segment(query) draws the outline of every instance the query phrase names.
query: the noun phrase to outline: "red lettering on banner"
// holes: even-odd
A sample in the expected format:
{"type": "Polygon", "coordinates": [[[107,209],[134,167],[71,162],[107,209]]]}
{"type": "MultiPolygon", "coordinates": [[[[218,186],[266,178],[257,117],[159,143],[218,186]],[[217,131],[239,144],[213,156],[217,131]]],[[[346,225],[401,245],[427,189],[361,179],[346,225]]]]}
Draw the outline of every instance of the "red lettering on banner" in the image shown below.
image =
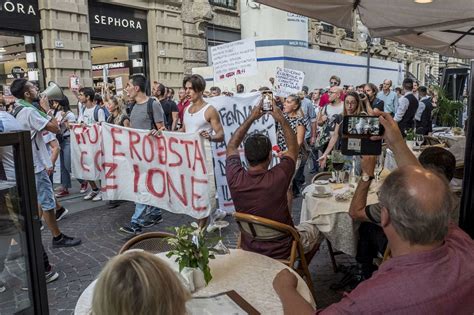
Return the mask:
{"type": "Polygon", "coordinates": [[[167,150],[166,139],[163,137],[154,137],[157,139],[157,143],[158,159],[160,164],[166,165],[167,161],[167,150]]]}
{"type": "Polygon", "coordinates": [[[165,173],[163,170],[159,169],[149,169],[147,173],[146,182],[146,186],[149,192],[154,196],[158,198],[162,198],[165,195],[166,191],[165,177],[165,173]],[[158,173],[161,175],[163,184],[163,188],[162,192],[157,192],[154,187],[153,182],[153,178],[155,174],[157,174],[158,173]]]}
{"type": "Polygon", "coordinates": [[[134,180],[134,190],[133,188],[134,193],[137,193],[138,191],[138,183],[140,176],[140,170],[138,165],[137,164],[133,164],[134,180]]]}
{"type": "Polygon", "coordinates": [[[135,153],[139,161],[143,160],[142,159],[139,154],[135,146],[137,144],[140,142],[140,134],[134,131],[128,131],[129,133],[129,147],[131,159],[135,159],[134,154],[135,153]]]}
{"type": "Polygon", "coordinates": [[[85,172],[89,172],[90,170],[86,165],[84,162],[84,156],[88,154],[87,152],[83,151],[82,150],[80,157],[80,163],[82,168],[85,172]]]}
{"type": "Polygon", "coordinates": [[[192,168],[194,172],[196,169],[196,162],[199,161],[201,162],[201,167],[204,174],[207,174],[207,172],[204,159],[203,158],[202,153],[201,153],[199,144],[197,140],[195,140],[194,146],[195,144],[194,157],[194,163],[192,168]]]}
{"type": "Polygon", "coordinates": [[[172,197],[171,199],[171,191],[173,191],[184,206],[187,206],[188,204],[186,190],[185,183],[185,179],[183,174],[180,175],[180,179],[181,187],[182,194],[179,194],[173,182],[169,173],[167,173],[167,177],[168,185],[167,184],[168,190],[168,194],[172,203],[173,199],[172,197]]]}
{"type": "Polygon", "coordinates": [[[102,150],[98,150],[95,155],[94,159],[94,163],[97,170],[100,172],[102,171],[101,166],[100,159],[102,156],[102,150]]]}
{"type": "Polygon", "coordinates": [[[122,145],[122,142],[118,140],[115,136],[115,134],[122,134],[122,129],[115,128],[111,128],[110,133],[111,131],[112,141],[112,155],[115,156],[125,156],[125,153],[116,151],[117,145],[122,145]]]}
{"type": "Polygon", "coordinates": [[[76,134],[76,129],[82,128],[81,129],[83,128],[79,126],[75,126],[77,127],[74,127],[73,132],[75,137],[78,144],[79,146],[81,143],[85,143],[85,140],[84,133],[82,132],[78,134],[77,132],[76,134]]]}
{"type": "Polygon", "coordinates": [[[193,141],[187,140],[180,140],[180,143],[185,145],[186,155],[188,164],[188,168],[191,168],[191,159],[190,157],[188,145],[193,145],[193,141]]]}
{"type": "Polygon", "coordinates": [[[195,188],[197,184],[203,184],[207,185],[208,184],[208,180],[197,179],[193,176],[191,176],[192,192],[191,199],[192,197],[192,206],[195,211],[205,211],[207,208],[207,206],[199,207],[195,204],[195,201],[204,197],[195,193],[195,188]]]}
{"type": "Polygon", "coordinates": [[[99,138],[98,125],[95,124],[88,128],[87,132],[88,138],[90,142],[90,144],[96,144],[98,142],[99,138]],[[92,140],[91,135],[91,131],[93,130],[95,134],[95,138],[96,139],[92,140]]]}
{"type": "Polygon", "coordinates": [[[142,146],[142,154],[144,159],[148,162],[152,162],[154,158],[154,150],[153,141],[151,137],[153,137],[155,136],[147,135],[143,137],[142,146]],[[147,156],[146,144],[148,143],[150,157],[147,156]]]}
{"type": "Polygon", "coordinates": [[[178,152],[174,150],[172,144],[176,143],[177,144],[179,143],[178,139],[174,137],[170,137],[169,140],[169,151],[174,154],[178,157],[178,161],[173,163],[171,163],[170,162],[169,167],[178,167],[182,165],[183,160],[181,156],[178,152]]]}
{"type": "MultiPolygon", "coordinates": [[[[116,178],[116,174],[115,176],[114,172],[117,169],[118,165],[117,163],[111,163],[105,162],[104,165],[104,171],[108,168],[109,168],[105,175],[106,183],[108,179],[113,180],[117,179],[116,178]]],[[[104,187],[103,188],[104,190],[111,189],[117,189],[119,185],[115,184],[111,185],[108,184],[104,187]]]]}

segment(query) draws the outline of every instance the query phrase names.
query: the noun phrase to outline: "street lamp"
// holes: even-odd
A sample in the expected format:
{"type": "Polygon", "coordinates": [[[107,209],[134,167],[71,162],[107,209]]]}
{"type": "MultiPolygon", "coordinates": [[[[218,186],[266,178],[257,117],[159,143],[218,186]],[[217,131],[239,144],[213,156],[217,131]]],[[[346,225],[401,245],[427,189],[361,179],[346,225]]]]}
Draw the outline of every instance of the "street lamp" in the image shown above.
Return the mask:
{"type": "Polygon", "coordinates": [[[369,34],[367,27],[364,25],[359,21],[357,21],[358,41],[366,44],[367,56],[367,71],[366,78],[367,78],[366,82],[369,83],[370,81],[370,51],[372,46],[376,46],[380,45],[382,39],[378,38],[372,38],[369,34]]]}

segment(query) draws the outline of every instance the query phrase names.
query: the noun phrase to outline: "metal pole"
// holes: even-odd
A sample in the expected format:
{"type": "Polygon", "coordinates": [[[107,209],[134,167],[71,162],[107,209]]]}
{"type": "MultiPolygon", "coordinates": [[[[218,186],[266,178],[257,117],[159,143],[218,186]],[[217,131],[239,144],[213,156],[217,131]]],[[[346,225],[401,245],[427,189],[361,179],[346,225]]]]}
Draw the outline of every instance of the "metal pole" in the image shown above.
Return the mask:
{"type": "Polygon", "coordinates": [[[472,162],[474,158],[474,148],[473,144],[474,130],[474,60],[471,60],[471,67],[470,72],[468,112],[465,155],[464,162],[465,163],[464,167],[463,186],[460,211],[460,217],[459,226],[474,239],[474,166],[472,162]]]}
{"type": "Polygon", "coordinates": [[[367,39],[367,72],[366,79],[367,77],[366,83],[369,83],[370,81],[370,50],[371,40],[370,35],[367,39]]]}

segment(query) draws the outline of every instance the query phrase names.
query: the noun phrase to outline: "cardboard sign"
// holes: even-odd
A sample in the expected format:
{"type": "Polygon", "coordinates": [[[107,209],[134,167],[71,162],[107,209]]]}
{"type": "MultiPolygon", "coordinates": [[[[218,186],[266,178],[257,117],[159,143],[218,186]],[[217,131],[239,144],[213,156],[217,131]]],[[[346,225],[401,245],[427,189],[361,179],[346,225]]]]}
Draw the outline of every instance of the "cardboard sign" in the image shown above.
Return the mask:
{"type": "Polygon", "coordinates": [[[211,47],[211,55],[214,72],[214,81],[216,82],[224,79],[248,76],[257,74],[257,65],[255,41],[254,39],[247,39],[211,47]]]}
{"type": "Polygon", "coordinates": [[[199,219],[207,217],[214,207],[215,193],[210,146],[206,148],[202,138],[198,134],[167,132],[163,132],[161,137],[152,136],[149,131],[134,129],[104,123],[100,126],[96,125],[85,128],[85,132],[77,134],[81,127],[73,129],[75,138],[72,144],[72,156],[95,157],[90,165],[85,165],[85,158],[79,168],[73,168],[74,175],[78,178],[83,178],[91,173],[92,168],[101,180],[103,198],[110,200],[127,200],[154,206],[176,213],[183,213],[199,219]],[[103,148],[95,146],[85,151],[81,146],[84,138],[88,140],[87,134],[94,128],[98,129],[103,148]],[[89,168],[87,172],[84,167],[89,168]]]}
{"type": "MultiPolygon", "coordinates": [[[[224,96],[215,97],[208,99],[208,102],[214,106],[219,113],[225,136],[225,142],[219,143],[213,143],[214,170],[216,179],[216,183],[219,202],[219,208],[231,214],[235,209],[227,182],[225,169],[226,163],[226,145],[236,130],[246,119],[250,115],[253,108],[260,101],[261,95],[259,92],[251,93],[241,94],[230,97],[224,96]]],[[[268,135],[273,146],[276,143],[275,121],[271,115],[266,114],[261,118],[254,122],[247,133],[258,132],[268,135]]],[[[246,163],[242,144],[239,150],[242,162],[246,163]]]]}
{"type": "Polygon", "coordinates": [[[282,96],[286,97],[291,94],[295,94],[302,90],[304,79],[304,73],[300,71],[284,68],[277,67],[277,71],[275,79],[275,87],[277,96],[282,96]]]}

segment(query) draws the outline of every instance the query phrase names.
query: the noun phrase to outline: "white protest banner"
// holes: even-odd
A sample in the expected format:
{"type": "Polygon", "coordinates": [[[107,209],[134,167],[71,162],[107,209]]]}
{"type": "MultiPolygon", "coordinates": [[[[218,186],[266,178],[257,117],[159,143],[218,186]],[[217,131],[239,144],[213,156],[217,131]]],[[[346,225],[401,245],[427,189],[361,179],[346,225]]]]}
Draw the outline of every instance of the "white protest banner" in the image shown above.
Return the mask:
{"type": "Polygon", "coordinates": [[[101,146],[102,148],[101,126],[96,124],[91,126],[72,125],[71,134],[71,160],[72,172],[75,177],[79,179],[90,180],[100,180],[100,166],[102,163],[101,146]]]}
{"type": "Polygon", "coordinates": [[[209,144],[206,149],[204,139],[197,134],[170,132],[164,132],[158,137],[151,135],[149,131],[128,128],[107,124],[102,124],[103,157],[100,169],[102,173],[101,185],[104,199],[115,200],[127,200],[154,206],[176,213],[186,214],[198,219],[207,217],[215,206],[215,199],[214,176],[209,144]]]}
{"type": "Polygon", "coordinates": [[[217,46],[211,47],[211,55],[214,72],[214,81],[224,80],[222,79],[248,76],[257,74],[257,65],[255,41],[252,37],[251,39],[240,40],[217,46]]]}
{"type": "Polygon", "coordinates": [[[284,68],[277,67],[277,72],[275,77],[275,81],[276,95],[278,96],[282,96],[286,97],[291,94],[294,94],[302,90],[304,79],[304,73],[300,71],[284,68]]]}
{"type": "MultiPolygon", "coordinates": [[[[214,106],[219,113],[225,136],[225,142],[219,143],[213,143],[214,168],[219,202],[219,208],[229,213],[235,211],[234,206],[227,182],[225,170],[226,162],[226,145],[236,130],[250,115],[253,108],[260,101],[261,95],[258,91],[254,93],[238,94],[231,97],[225,96],[219,96],[208,99],[209,103],[214,106]]],[[[270,114],[266,114],[253,123],[248,133],[258,132],[267,135],[270,139],[272,145],[276,144],[276,140],[275,123],[273,118],[270,114]]],[[[241,160],[246,163],[243,150],[243,143],[239,149],[241,157],[241,160]]]]}

